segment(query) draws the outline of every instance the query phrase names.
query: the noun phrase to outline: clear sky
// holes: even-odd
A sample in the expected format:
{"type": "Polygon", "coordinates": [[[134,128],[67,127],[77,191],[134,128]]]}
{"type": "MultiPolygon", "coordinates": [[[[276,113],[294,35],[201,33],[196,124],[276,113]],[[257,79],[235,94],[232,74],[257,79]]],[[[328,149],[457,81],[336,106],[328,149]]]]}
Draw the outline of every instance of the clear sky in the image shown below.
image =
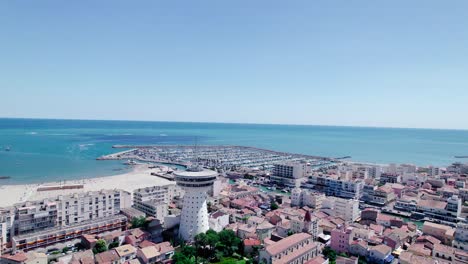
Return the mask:
{"type": "Polygon", "coordinates": [[[468,129],[468,1],[413,1],[403,0],[381,1],[329,1],[254,1],[248,0],[212,1],[27,1],[0,0],[0,117],[17,117],[228,122],[443,128],[468,129]]]}

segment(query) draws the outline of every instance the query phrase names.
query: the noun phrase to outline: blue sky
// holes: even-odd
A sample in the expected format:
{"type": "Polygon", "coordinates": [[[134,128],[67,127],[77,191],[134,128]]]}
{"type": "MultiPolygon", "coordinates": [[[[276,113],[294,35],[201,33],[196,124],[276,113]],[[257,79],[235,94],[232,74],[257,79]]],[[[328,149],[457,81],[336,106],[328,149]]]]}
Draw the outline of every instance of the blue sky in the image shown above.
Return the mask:
{"type": "Polygon", "coordinates": [[[21,117],[226,122],[442,128],[468,129],[468,1],[241,1],[0,1],[0,117],[21,117]]]}

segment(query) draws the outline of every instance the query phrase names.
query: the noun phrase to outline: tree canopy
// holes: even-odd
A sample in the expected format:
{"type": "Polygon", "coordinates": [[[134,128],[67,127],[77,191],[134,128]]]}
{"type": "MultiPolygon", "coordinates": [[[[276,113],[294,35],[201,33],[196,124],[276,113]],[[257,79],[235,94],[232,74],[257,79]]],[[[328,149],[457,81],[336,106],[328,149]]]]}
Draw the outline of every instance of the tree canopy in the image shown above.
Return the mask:
{"type": "Polygon", "coordinates": [[[235,256],[239,257],[242,252],[242,243],[232,230],[224,230],[219,233],[209,229],[206,233],[197,234],[194,238],[194,243],[191,245],[181,244],[181,250],[174,255],[173,259],[178,263],[182,263],[186,264],[191,263],[216,262],[234,258],[235,256]]]}
{"type": "Polygon", "coordinates": [[[93,251],[95,254],[100,253],[107,251],[107,245],[105,240],[99,239],[96,243],[95,248],[94,246],[93,251]]]}

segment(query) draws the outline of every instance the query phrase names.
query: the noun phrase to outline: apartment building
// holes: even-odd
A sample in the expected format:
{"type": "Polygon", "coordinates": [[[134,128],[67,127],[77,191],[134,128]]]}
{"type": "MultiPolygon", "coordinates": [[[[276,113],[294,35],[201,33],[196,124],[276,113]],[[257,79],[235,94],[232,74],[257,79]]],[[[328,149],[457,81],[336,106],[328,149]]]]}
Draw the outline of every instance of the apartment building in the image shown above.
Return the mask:
{"type": "Polygon", "coordinates": [[[354,237],[353,227],[349,227],[341,226],[331,231],[331,235],[330,248],[334,250],[339,253],[348,253],[350,244],[354,237]]]}
{"type": "MultiPolygon", "coordinates": [[[[20,203],[8,208],[4,208],[0,210],[0,223],[2,236],[2,240],[8,242],[15,240],[17,245],[21,244],[19,237],[24,237],[28,238],[36,236],[39,231],[46,230],[56,230],[57,231],[68,228],[72,228],[85,222],[93,223],[100,219],[105,219],[119,214],[121,209],[131,207],[131,197],[130,193],[120,190],[103,190],[101,191],[77,193],[69,195],[61,195],[54,198],[49,198],[38,201],[20,203]]],[[[60,241],[70,240],[71,236],[65,235],[60,241]]],[[[24,247],[20,246],[22,248],[28,249],[33,246],[24,247]]],[[[50,242],[55,241],[51,238],[50,242]]],[[[85,225],[84,230],[87,230],[85,225]]],[[[31,245],[36,243],[31,242],[31,245]]]]}
{"type": "Polygon", "coordinates": [[[66,226],[80,223],[84,221],[108,217],[119,214],[121,209],[127,208],[131,207],[131,194],[122,190],[102,190],[93,192],[81,193],[65,196],[60,196],[54,201],[51,203],[56,203],[58,208],[57,214],[58,226],[66,226]]]}
{"type": "Polygon", "coordinates": [[[403,195],[401,198],[397,199],[394,205],[394,209],[401,211],[410,212],[415,212],[419,199],[418,197],[414,197],[408,196],[403,195]]]}
{"type": "Polygon", "coordinates": [[[168,215],[168,205],[174,197],[181,195],[181,190],[174,183],[169,185],[148,187],[134,190],[133,195],[133,207],[143,212],[148,216],[154,217],[162,222],[164,221],[164,217],[168,215]]]}
{"type": "Polygon", "coordinates": [[[460,221],[462,203],[461,205],[461,199],[455,195],[445,200],[441,199],[438,200],[434,199],[420,199],[416,206],[416,211],[412,213],[414,218],[422,218],[426,217],[431,219],[435,219],[441,221],[456,223],[460,221]]]}
{"type": "Polygon", "coordinates": [[[7,241],[10,241],[10,239],[13,234],[11,233],[13,225],[14,225],[15,213],[14,208],[10,207],[11,208],[0,208],[0,252],[1,252],[5,249],[7,241]]]}
{"type": "Polygon", "coordinates": [[[11,241],[13,251],[20,250],[26,251],[35,249],[40,247],[44,247],[58,243],[64,243],[68,241],[80,238],[84,234],[97,234],[110,231],[119,230],[125,230],[127,223],[127,218],[122,215],[113,215],[108,217],[84,221],[78,224],[67,226],[58,226],[30,233],[28,233],[12,237],[11,241]]]}
{"type": "Polygon", "coordinates": [[[382,173],[380,177],[380,184],[393,183],[400,183],[402,181],[401,176],[400,174],[388,173],[382,173]]]}
{"type": "Polygon", "coordinates": [[[365,185],[363,189],[363,195],[361,199],[363,201],[367,203],[372,204],[383,206],[395,200],[396,197],[394,192],[391,186],[390,185],[386,185],[378,187],[373,185],[365,185]]]}
{"type": "Polygon", "coordinates": [[[346,199],[335,197],[327,197],[327,199],[323,201],[321,211],[322,211],[332,216],[341,218],[347,222],[353,222],[358,219],[360,215],[359,204],[359,200],[353,199],[346,199]]]}
{"type": "Polygon", "coordinates": [[[291,192],[291,206],[296,206],[300,207],[307,206],[316,209],[321,208],[322,203],[325,198],[325,194],[304,189],[296,188],[294,188],[291,192]]]}
{"type": "Polygon", "coordinates": [[[468,251],[468,224],[465,224],[459,223],[455,231],[455,239],[452,244],[453,246],[454,247],[459,249],[468,251]]]}
{"type": "Polygon", "coordinates": [[[374,179],[379,178],[380,178],[382,171],[382,167],[378,166],[369,166],[371,167],[366,167],[366,171],[368,172],[369,177],[374,179]]]}
{"type": "Polygon", "coordinates": [[[337,177],[336,175],[314,175],[310,176],[307,182],[303,187],[308,188],[324,193],[328,196],[332,196],[350,199],[360,199],[362,194],[363,184],[363,180],[351,180],[344,178],[337,177]]]}
{"type": "Polygon", "coordinates": [[[272,175],[270,177],[270,182],[275,184],[282,185],[290,187],[299,187],[302,179],[306,177],[309,167],[306,162],[291,162],[289,163],[279,164],[275,164],[272,171],[272,175]]]}

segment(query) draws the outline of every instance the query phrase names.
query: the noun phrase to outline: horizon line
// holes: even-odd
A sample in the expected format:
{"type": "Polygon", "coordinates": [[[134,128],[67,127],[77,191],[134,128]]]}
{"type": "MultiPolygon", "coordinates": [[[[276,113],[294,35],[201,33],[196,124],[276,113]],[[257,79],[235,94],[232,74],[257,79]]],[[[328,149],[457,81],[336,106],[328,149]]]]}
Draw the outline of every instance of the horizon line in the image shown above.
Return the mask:
{"type": "Polygon", "coordinates": [[[227,122],[205,121],[180,121],[158,120],[137,120],[115,119],[100,119],[78,118],[63,118],[41,117],[1,117],[0,115],[0,119],[24,119],[47,120],[53,120],[76,121],[105,121],[128,122],[146,122],[175,123],[181,123],[204,124],[221,124],[244,125],[260,125],[283,126],[304,126],[327,127],[332,127],[355,128],[363,128],[386,129],[405,129],[412,130],[410,129],[419,130],[440,130],[463,131],[468,131],[468,128],[441,128],[419,127],[405,127],[383,126],[356,125],[333,125],[311,124],[297,124],[273,123],[241,122],[227,122]]]}

